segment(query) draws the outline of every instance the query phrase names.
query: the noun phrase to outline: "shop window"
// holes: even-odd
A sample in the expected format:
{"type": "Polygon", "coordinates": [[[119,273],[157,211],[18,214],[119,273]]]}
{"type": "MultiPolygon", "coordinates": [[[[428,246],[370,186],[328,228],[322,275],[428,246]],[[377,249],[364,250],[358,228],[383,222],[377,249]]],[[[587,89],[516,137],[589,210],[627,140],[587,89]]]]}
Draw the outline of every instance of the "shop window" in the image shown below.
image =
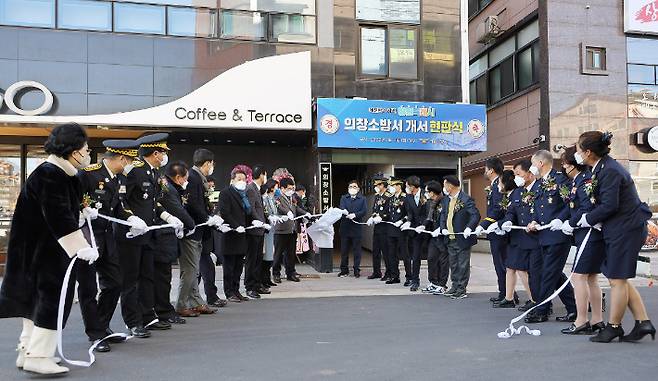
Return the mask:
{"type": "Polygon", "coordinates": [[[112,31],[112,3],[101,1],[79,0],[58,0],[57,28],[66,29],[73,29],[103,31],[112,31]]]}
{"type": "Polygon", "coordinates": [[[5,25],[35,27],[55,27],[55,0],[0,0],[0,24],[5,25]]]}
{"type": "Polygon", "coordinates": [[[0,254],[6,254],[9,235],[10,226],[17,200],[20,192],[22,176],[21,157],[21,147],[17,145],[0,145],[0,254]]]}
{"type": "Polygon", "coordinates": [[[391,28],[389,31],[389,55],[390,59],[389,68],[389,76],[394,78],[411,79],[416,79],[418,66],[416,52],[417,42],[416,29],[397,29],[391,28]]]}
{"type": "Polygon", "coordinates": [[[652,85],[656,84],[656,70],[658,66],[631,64],[627,64],[628,76],[628,83],[637,84],[645,84],[652,85]]]}
{"type": "Polygon", "coordinates": [[[222,10],[221,15],[221,38],[230,38],[256,40],[266,40],[267,23],[266,19],[261,12],[248,12],[228,10],[222,10]]]}
{"type": "Polygon", "coordinates": [[[255,1],[235,0],[221,0],[221,8],[228,9],[254,11],[275,12],[292,14],[315,15],[316,13],[315,0],[259,0],[255,1]]]}
{"type": "Polygon", "coordinates": [[[386,29],[378,27],[362,27],[360,31],[361,36],[360,53],[360,61],[361,74],[365,75],[380,76],[386,76],[388,72],[386,52],[386,29]]]}
{"type": "Polygon", "coordinates": [[[167,32],[169,35],[180,36],[203,37],[216,37],[217,23],[217,11],[208,9],[183,8],[175,7],[168,7],[167,12],[167,32]]]}
{"type": "Polygon", "coordinates": [[[114,3],[114,28],[116,32],[153,34],[165,34],[165,6],[157,6],[140,4],[122,3],[114,3]]]}
{"type": "Polygon", "coordinates": [[[629,37],[626,39],[627,43],[627,61],[630,63],[658,65],[658,56],[656,53],[658,50],[658,39],[652,38],[641,38],[629,37]]]}
{"type": "Polygon", "coordinates": [[[653,213],[658,213],[658,164],[654,161],[629,161],[629,170],[635,183],[640,199],[649,205],[653,213]]]}
{"type": "Polygon", "coordinates": [[[407,23],[420,24],[420,0],[356,0],[356,18],[362,20],[384,22],[407,23]]]}
{"type": "Polygon", "coordinates": [[[271,41],[276,42],[305,43],[316,43],[316,22],[315,17],[300,15],[302,14],[272,14],[270,17],[272,29],[271,36],[271,41]]]}
{"type": "Polygon", "coordinates": [[[492,103],[494,103],[510,95],[514,92],[514,61],[513,57],[510,57],[505,60],[498,66],[493,69],[489,72],[489,96],[492,103]]]}

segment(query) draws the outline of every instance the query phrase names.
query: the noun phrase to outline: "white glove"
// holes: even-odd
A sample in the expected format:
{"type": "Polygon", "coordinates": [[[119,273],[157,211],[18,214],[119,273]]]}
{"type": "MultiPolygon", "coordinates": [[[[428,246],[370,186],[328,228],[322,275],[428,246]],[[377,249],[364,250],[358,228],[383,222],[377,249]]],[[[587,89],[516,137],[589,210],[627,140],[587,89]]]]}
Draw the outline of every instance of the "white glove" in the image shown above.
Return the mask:
{"type": "Polygon", "coordinates": [[[312,218],[312,215],[310,213],[306,213],[304,216],[305,218],[310,219],[312,218]]]}
{"type": "Polygon", "coordinates": [[[442,229],[441,232],[441,234],[447,236],[451,234],[449,232],[448,229],[442,229]]]}
{"type": "Polygon", "coordinates": [[[265,225],[262,221],[258,220],[253,220],[251,225],[257,228],[261,228],[265,225]]]}
{"type": "Polygon", "coordinates": [[[394,223],[394,227],[395,226],[399,228],[403,223],[403,221],[401,220],[397,221],[394,223]]]}
{"type": "Polygon", "coordinates": [[[485,231],[485,230],[482,226],[478,225],[475,230],[474,234],[477,236],[482,235],[485,231]]]}
{"type": "Polygon", "coordinates": [[[555,219],[551,221],[549,225],[551,231],[558,231],[562,230],[563,221],[562,223],[562,221],[558,219],[555,219]]]}
{"type": "Polygon", "coordinates": [[[403,223],[400,228],[402,230],[404,230],[410,228],[411,224],[408,220],[407,222],[403,223]]]}
{"type": "Polygon", "coordinates": [[[382,222],[384,220],[379,216],[375,216],[373,219],[374,224],[378,224],[382,222]]]}
{"type": "Polygon", "coordinates": [[[245,233],[246,231],[245,227],[241,226],[240,226],[234,230],[238,233],[245,233]]]}
{"type": "Polygon", "coordinates": [[[217,265],[217,261],[218,259],[216,255],[217,254],[215,254],[211,252],[210,255],[212,261],[215,266],[217,265]]]}
{"type": "Polygon", "coordinates": [[[219,226],[224,223],[224,221],[220,216],[216,215],[211,215],[213,216],[210,216],[207,222],[208,226],[219,226]]]}
{"type": "Polygon", "coordinates": [[[435,238],[439,236],[440,234],[441,236],[441,229],[439,228],[435,229],[437,230],[432,231],[431,236],[435,238]]]}
{"type": "Polygon", "coordinates": [[[130,232],[132,236],[137,236],[142,235],[146,233],[148,228],[147,224],[140,218],[137,216],[133,215],[128,218],[127,221],[130,225],[130,232]]]}
{"type": "Polygon", "coordinates": [[[371,217],[366,221],[366,225],[368,226],[372,226],[374,223],[374,219],[375,218],[371,217]]]}
{"type": "Polygon", "coordinates": [[[494,231],[496,235],[503,236],[507,234],[508,233],[500,228],[496,228],[494,231]]]}
{"type": "Polygon", "coordinates": [[[287,216],[289,220],[293,220],[295,217],[295,216],[292,211],[290,211],[285,215],[287,216]]]}
{"type": "Polygon", "coordinates": [[[347,216],[349,213],[347,210],[341,209],[341,213],[345,216],[347,216]]]}
{"type": "Polygon", "coordinates": [[[593,228],[599,231],[601,231],[602,227],[602,223],[598,222],[600,223],[597,223],[597,224],[593,226],[593,228]]]}
{"type": "Polygon", "coordinates": [[[184,225],[181,220],[176,217],[172,215],[168,215],[167,217],[166,215],[165,221],[169,224],[173,225],[174,229],[175,229],[175,233],[178,238],[183,238],[184,234],[184,225]]]}
{"type": "Polygon", "coordinates": [[[356,215],[353,213],[351,213],[347,215],[346,218],[350,220],[354,220],[352,219],[356,218],[356,215]]]}
{"type": "Polygon", "coordinates": [[[218,228],[222,233],[226,233],[232,230],[229,225],[225,224],[223,224],[218,227],[218,228]]]}
{"type": "Polygon", "coordinates": [[[425,232],[425,226],[421,225],[417,226],[414,230],[417,232],[415,233],[421,234],[424,230],[425,232]]]}
{"type": "Polygon", "coordinates": [[[564,221],[562,225],[561,230],[565,235],[573,235],[574,228],[570,226],[569,221],[567,220],[565,221],[564,221]]]}
{"type": "Polygon", "coordinates": [[[583,214],[577,224],[578,227],[587,228],[591,227],[586,218],[586,215],[588,214],[583,214]]]}
{"type": "Polygon", "coordinates": [[[488,234],[493,233],[499,230],[500,230],[498,223],[499,222],[495,222],[493,223],[484,231],[488,234]]]}
{"type": "Polygon", "coordinates": [[[77,253],[77,257],[82,260],[86,261],[90,264],[92,264],[99,258],[99,254],[97,249],[89,247],[81,249],[77,253]]]}
{"type": "Polygon", "coordinates": [[[281,220],[278,216],[274,215],[270,215],[268,218],[269,221],[271,225],[275,225],[280,222],[281,222],[281,220]]]}
{"type": "Polygon", "coordinates": [[[268,231],[270,231],[272,228],[272,226],[268,224],[263,224],[262,228],[268,231]]]}
{"type": "Polygon", "coordinates": [[[511,221],[507,221],[503,223],[500,228],[505,232],[507,233],[511,231],[512,229],[513,224],[511,221]]]}
{"type": "Polygon", "coordinates": [[[98,209],[90,207],[85,207],[84,209],[83,207],[82,213],[85,219],[90,218],[88,219],[94,220],[98,218],[98,209]]]}
{"type": "Polygon", "coordinates": [[[463,234],[464,238],[468,238],[473,234],[473,230],[469,227],[466,227],[464,230],[463,234]]]}

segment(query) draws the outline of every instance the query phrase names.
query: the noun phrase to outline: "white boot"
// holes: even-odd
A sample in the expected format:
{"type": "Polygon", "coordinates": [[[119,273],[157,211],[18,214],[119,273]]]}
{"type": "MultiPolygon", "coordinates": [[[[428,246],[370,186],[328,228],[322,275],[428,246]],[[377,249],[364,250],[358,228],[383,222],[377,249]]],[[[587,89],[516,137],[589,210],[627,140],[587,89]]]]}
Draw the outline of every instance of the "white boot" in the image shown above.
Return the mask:
{"type": "Polygon", "coordinates": [[[19,342],[16,350],[18,353],[16,361],[16,366],[19,368],[23,368],[25,359],[25,353],[31,337],[34,326],[33,322],[31,320],[23,318],[22,321],[23,326],[21,334],[19,338],[19,342]]]}
{"type": "Polygon", "coordinates": [[[53,358],[57,344],[57,331],[42,328],[35,325],[28,347],[27,347],[23,369],[30,372],[49,375],[67,373],[70,369],[57,365],[53,358]]]}

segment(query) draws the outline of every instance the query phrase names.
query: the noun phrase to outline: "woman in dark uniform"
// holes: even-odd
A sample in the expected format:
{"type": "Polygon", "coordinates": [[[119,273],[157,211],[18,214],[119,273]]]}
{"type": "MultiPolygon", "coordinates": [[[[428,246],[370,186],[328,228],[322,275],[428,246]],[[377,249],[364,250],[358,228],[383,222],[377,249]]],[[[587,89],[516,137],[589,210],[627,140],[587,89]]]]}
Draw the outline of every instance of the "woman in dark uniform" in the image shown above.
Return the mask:
{"type": "MultiPolygon", "coordinates": [[[[82,194],[81,185],[76,175],[78,170],[89,165],[90,159],[86,131],[76,124],[67,124],[56,127],[45,142],[45,150],[50,156],[32,172],[20,192],[13,217],[9,241],[6,273],[0,294],[0,318],[23,317],[23,330],[19,339],[17,367],[39,374],[60,374],[68,372],[68,368],[57,365],[53,358],[57,341],[57,317],[60,294],[65,272],[72,258],[76,256],[92,264],[98,257],[97,250],[89,246],[80,228],[82,194]]],[[[75,280],[72,276],[66,303],[65,321],[71,304],[75,280]]]]}
{"type": "MultiPolygon", "coordinates": [[[[598,282],[598,275],[601,271],[601,265],[605,257],[605,246],[602,233],[596,229],[592,229],[586,246],[577,264],[573,270],[572,282],[573,284],[577,310],[577,317],[575,322],[560,332],[564,334],[576,335],[581,334],[590,334],[604,329],[602,310],[602,292],[598,282]],[[591,302],[592,319],[588,320],[588,307],[591,302]]],[[[582,215],[592,210],[594,206],[591,201],[592,177],[588,167],[577,163],[575,157],[576,147],[572,146],[566,149],[562,156],[562,165],[564,172],[572,181],[572,187],[563,186],[559,189],[559,193],[569,207],[569,219],[565,220],[562,227],[563,234],[573,235],[575,247],[580,247],[587,233],[587,229],[574,229],[582,215]]]]}
{"type": "Polygon", "coordinates": [[[643,301],[637,289],[627,280],[636,277],[636,268],[639,252],[647,236],[647,221],[652,215],[647,205],[641,201],[629,172],[609,155],[612,134],[608,132],[588,131],[581,135],[578,142],[575,158],[578,163],[592,166],[592,189],[591,194],[594,201],[594,208],[587,213],[583,214],[578,223],[579,227],[590,227],[601,223],[606,255],[602,268],[604,275],[609,279],[611,286],[611,302],[609,322],[606,327],[589,340],[595,342],[610,342],[618,337],[624,341],[638,341],[648,334],[655,338],[656,331],[648,317],[643,301]],[[636,321],[630,334],[625,336],[621,324],[627,306],[631,311],[636,321]]]}

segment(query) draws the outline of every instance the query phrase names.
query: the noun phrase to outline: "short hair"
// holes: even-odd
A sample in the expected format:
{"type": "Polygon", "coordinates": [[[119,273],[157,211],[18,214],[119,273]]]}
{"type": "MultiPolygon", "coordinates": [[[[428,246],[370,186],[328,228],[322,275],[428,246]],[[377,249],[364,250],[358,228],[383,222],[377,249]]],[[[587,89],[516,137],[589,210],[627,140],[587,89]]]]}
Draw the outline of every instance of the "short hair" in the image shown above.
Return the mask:
{"type": "Polygon", "coordinates": [[[550,163],[552,164],[553,160],[553,156],[552,155],[549,151],[545,150],[539,150],[533,154],[533,158],[536,158],[545,162],[550,163]]]}
{"type": "Polygon", "coordinates": [[[290,178],[282,178],[280,182],[280,187],[282,188],[286,188],[291,185],[295,185],[294,181],[290,178]]]}
{"type": "Polygon", "coordinates": [[[214,161],[214,153],[211,151],[207,149],[203,148],[199,148],[194,151],[193,156],[193,162],[195,166],[199,167],[210,161],[214,161]]]}
{"type": "Polygon", "coordinates": [[[260,164],[257,164],[253,166],[252,171],[252,176],[254,179],[258,178],[262,175],[267,173],[266,169],[265,169],[264,165],[260,164]]]}
{"type": "Polygon", "coordinates": [[[568,164],[573,166],[580,172],[584,171],[587,167],[586,165],[580,164],[576,161],[575,156],[576,150],[576,146],[575,145],[569,147],[565,149],[561,156],[562,163],[564,164],[568,164]]]}
{"type": "Polygon", "coordinates": [[[442,194],[442,190],[443,186],[437,181],[433,180],[430,180],[426,185],[427,190],[433,192],[437,194],[442,194]]]}
{"type": "Polygon", "coordinates": [[[238,168],[234,168],[231,172],[231,179],[235,179],[238,174],[242,174],[246,177],[245,178],[247,177],[247,173],[243,170],[238,168]]]}
{"type": "Polygon", "coordinates": [[[298,184],[297,186],[296,184],[296,188],[295,191],[306,191],[306,187],[302,184],[298,184]]]}
{"type": "Polygon", "coordinates": [[[268,181],[264,184],[262,185],[260,189],[260,193],[263,194],[267,193],[273,190],[278,183],[276,180],[272,179],[268,179],[268,181]]]}
{"type": "Polygon", "coordinates": [[[610,132],[591,131],[587,131],[580,135],[578,142],[578,144],[582,150],[589,150],[599,157],[603,157],[609,154],[610,150],[611,140],[613,136],[610,132]]]}
{"type": "Polygon", "coordinates": [[[504,165],[501,159],[497,157],[489,157],[485,162],[485,167],[486,167],[493,170],[496,174],[500,175],[502,174],[504,169],[504,165]]]}
{"type": "Polygon", "coordinates": [[[456,187],[459,187],[461,183],[457,177],[458,176],[453,175],[449,175],[444,177],[444,181],[445,181],[452,185],[456,187]]]}
{"type": "Polygon", "coordinates": [[[501,175],[500,180],[501,183],[504,191],[511,191],[517,188],[516,184],[514,180],[515,176],[514,172],[511,170],[504,170],[501,175]]]}
{"type": "Polygon", "coordinates": [[[175,161],[167,165],[166,171],[166,175],[170,177],[170,178],[174,178],[176,176],[185,176],[188,172],[188,167],[186,163],[182,161],[175,161]]]}
{"type": "Polygon", "coordinates": [[[79,150],[84,146],[88,139],[87,133],[81,126],[76,123],[69,123],[56,126],[49,135],[44,145],[45,152],[66,159],[68,159],[73,152],[79,150]]]}
{"type": "Polygon", "coordinates": [[[520,167],[522,169],[527,173],[532,165],[531,161],[528,159],[523,159],[514,164],[514,168],[520,167]]]}
{"type": "Polygon", "coordinates": [[[359,184],[357,180],[353,179],[348,182],[348,187],[353,184],[360,188],[359,184]]]}
{"type": "Polygon", "coordinates": [[[420,182],[420,178],[417,176],[410,176],[406,179],[406,183],[411,186],[418,187],[420,187],[421,183],[420,182]]]}

